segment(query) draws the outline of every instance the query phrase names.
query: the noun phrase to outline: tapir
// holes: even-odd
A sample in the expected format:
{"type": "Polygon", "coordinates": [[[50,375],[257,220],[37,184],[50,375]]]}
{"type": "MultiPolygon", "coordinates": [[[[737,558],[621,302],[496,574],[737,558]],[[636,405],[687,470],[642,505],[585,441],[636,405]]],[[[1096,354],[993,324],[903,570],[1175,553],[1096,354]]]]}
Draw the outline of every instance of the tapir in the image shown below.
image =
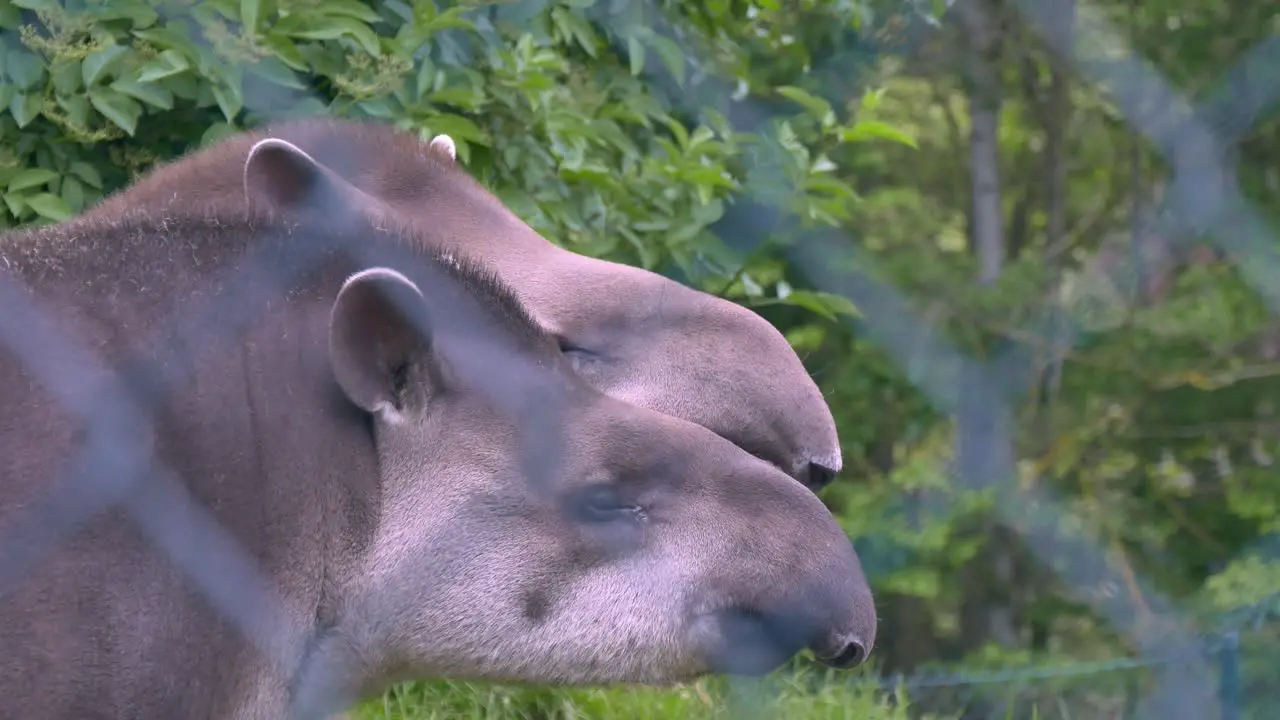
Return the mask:
{"type": "Polygon", "coordinates": [[[154,213],[179,213],[211,207],[244,209],[243,168],[247,150],[266,137],[288,141],[403,221],[430,229],[429,238],[462,248],[498,273],[540,324],[558,338],[562,351],[589,383],[616,398],[698,423],[775,465],[816,491],[832,480],[843,465],[835,422],[822,394],[783,335],[756,312],[640,268],[585,256],[552,244],[512,212],[456,162],[453,142],[445,135],[423,143],[416,134],[379,123],[315,118],[289,121],[238,134],[154,168],[139,180],[86,210],[84,218],[110,218],[142,207],[154,213]]]}
{"type": "Polygon", "coordinates": [[[711,673],[763,674],[805,649],[834,668],[857,666],[872,650],[876,629],[874,602],[852,544],[818,497],[777,468],[694,422],[614,397],[589,382],[496,271],[426,235],[431,224],[402,222],[297,147],[274,138],[251,147],[242,175],[259,214],[130,212],[0,235],[0,295],[7,297],[0,357],[0,676],[0,717],[81,720],[95,718],[317,718],[337,713],[401,680],[433,677],[563,684],[673,684],[711,673]],[[278,603],[273,626],[239,626],[225,604],[246,590],[232,555],[253,567],[278,603]],[[231,540],[215,541],[194,533],[216,527],[231,540]]]}

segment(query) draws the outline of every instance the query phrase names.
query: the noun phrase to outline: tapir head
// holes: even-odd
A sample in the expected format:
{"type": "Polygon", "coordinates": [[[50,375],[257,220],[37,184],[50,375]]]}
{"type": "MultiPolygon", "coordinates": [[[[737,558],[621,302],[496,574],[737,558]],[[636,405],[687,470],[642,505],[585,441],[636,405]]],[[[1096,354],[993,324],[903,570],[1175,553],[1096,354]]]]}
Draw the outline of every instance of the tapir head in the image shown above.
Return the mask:
{"type": "MultiPolygon", "coordinates": [[[[779,470],[697,424],[610,397],[588,383],[499,278],[464,258],[420,251],[378,259],[370,255],[334,296],[329,311],[329,359],[335,383],[352,407],[367,414],[382,479],[377,528],[354,581],[340,590],[343,608],[325,649],[345,656],[371,691],[390,679],[428,676],[556,683],[671,683],[710,673],[765,673],[807,647],[830,666],[850,667],[864,661],[875,640],[876,620],[872,598],[852,544],[820,500],[779,470]]],[[[287,209],[318,195],[334,210],[360,199],[298,149],[279,142],[257,148],[249,160],[250,187],[264,201],[287,209]]],[[[386,233],[369,233],[371,253],[386,233]]]]}
{"type": "Polygon", "coordinates": [[[812,489],[821,489],[843,466],[835,422],[824,397],[783,335],[757,314],[737,304],[697,291],[649,271],[554,248],[456,164],[453,142],[445,135],[423,144],[414,135],[376,124],[310,120],[271,127],[272,136],[289,140],[380,207],[413,227],[434,246],[454,244],[499,272],[539,323],[554,335],[575,369],[589,384],[614,397],[699,424],[777,466],[812,489]]]}
{"type": "Polygon", "coordinates": [[[849,667],[864,661],[874,639],[876,623],[871,596],[851,543],[819,499],[775,468],[695,424],[608,397],[583,383],[532,325],[482,321],[484,297],[455,296],[446,308],[406,275],[382,266],[352,276],[335,301],[331,331],[333,372],[350,400],[373,416],[385,507],[367,569],[368,582],[353,602],[352,641],[376,659],[375,672],[559,683],[672,682],[711,672],[762,674],[806,647],[832,666],[849,667]]]}

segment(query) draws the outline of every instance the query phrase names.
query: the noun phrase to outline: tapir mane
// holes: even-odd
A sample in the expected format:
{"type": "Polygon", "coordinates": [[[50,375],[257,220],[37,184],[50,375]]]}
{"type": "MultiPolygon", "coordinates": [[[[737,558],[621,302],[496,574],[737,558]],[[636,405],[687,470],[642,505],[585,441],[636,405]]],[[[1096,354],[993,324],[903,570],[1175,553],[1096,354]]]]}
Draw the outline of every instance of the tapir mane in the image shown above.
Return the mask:
{"type": "Polygon", "coordinates": [[[421,241],[413,230],[407,227],[396,229],[398,244],[410,250],[414,256],[445,274],[472,297],[476,298],[505,331],[529,348],[550,349],[554,347],[554,339],[533,316],[514,291],[496,272],[473,257],[451,249],[444,249],[421,241]]]}
{"type": "MultiPolygon", "coordinates": [[[[257,250],[260,258],[281,257],[308,251],[308,245],[326,247],[311,260],[318,266],[342,259],[343,247],[368,250],[378,246],[394,249],[393,257],[406,266],[397,268],[408,276],[427,274],[422,283],[443,281],[457,288],[453,295],[474,306],[521,347],[542,354],[554,348],[554,341],[524,306],[512,288],[482,262],[454,249],[445,248],[416,236],[422,231],[407,223],[345,226],[357,236],[339,237],[322,222],[302,225],[278,218],[231,215],[215,207],[202,212],[157,216],[143,208],[124,215],[12,231],[0,237],[0,266],[28,281],[57,276],[64,280],[111,294],[111,288],[126,285],[156,289],[178,282],[204,283],[201,276],[223,272],[217,269],[242,263],[257,250]]],[[[384,256],[351,254],[350,267],[360,269],[384,256]]],[[[249,273],[255,269],[246,265],[241,270],[249,273]]]]}
{"type": "Polygon", "coordinates": [[[383,197],[403,194],[417,198],[430,197],[436,189],[454,188],[489,193],[454,160],[433,149],[415,135],[386,124],[338,118],[317,117],[286,120],[270,124],[252,133],[255,138],[275,137],[290,142],[330,169],[383,197]]]}

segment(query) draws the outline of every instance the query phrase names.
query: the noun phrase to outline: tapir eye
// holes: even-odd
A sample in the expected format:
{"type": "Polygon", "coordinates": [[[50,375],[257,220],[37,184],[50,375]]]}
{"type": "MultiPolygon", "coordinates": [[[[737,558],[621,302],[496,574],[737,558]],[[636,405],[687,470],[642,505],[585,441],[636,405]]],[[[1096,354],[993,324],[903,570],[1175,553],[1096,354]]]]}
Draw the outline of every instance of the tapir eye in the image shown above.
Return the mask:
{"type": "Polygon", "coordinates": [[[578,352],[583,350],[577,344],[562,336],[557,335],[556,338],[560,351],[564,353],[578,352]]]}
{"type": "Polygon", "coordinates": [[[578,490],[569,500],[569,509],[580,522],[608,522],[637,516],[642,508],[624,497],[613,484],[601,483],[578,490]]]}
{"type": "Polygon", "coordinates": [[[598,354],[574,342],[563,337],[557,337],[560,352],[570,361],[575,371],[582,372],[587,369],[598,359],[598,354]]]}

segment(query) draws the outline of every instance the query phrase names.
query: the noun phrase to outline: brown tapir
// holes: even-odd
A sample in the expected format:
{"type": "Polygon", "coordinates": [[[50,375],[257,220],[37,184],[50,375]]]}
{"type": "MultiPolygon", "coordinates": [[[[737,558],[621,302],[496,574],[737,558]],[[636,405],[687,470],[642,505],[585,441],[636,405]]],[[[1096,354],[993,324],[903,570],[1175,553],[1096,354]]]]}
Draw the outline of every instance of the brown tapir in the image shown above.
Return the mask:
{"type": "MultiPolygon", "coordinates": [[[[0,592],[0,718],[318,718],[406,678],[441,677],[560,683],[671,683],[711,672],[761,673],[807,647],[833,667],[850,667],[868,656],[877,630],[873,601],[851,543],[818,498],[774,467],[695,423],[612,398],[590,385],[496,275],[421,238],[429,223],[398,225],[345,182],[287,143],[267,140],[248,153],[244,177],[261,215],[211,212],[156,218],[146,211],[8,233],[0,241],[0,291],[20,280],[29,290],[6,314],[32,303],[62,332],[101,360],[77,368],[51,350],[41,325],[24,321],[18,347],[0,344],[0,558],[28,547],[34,537],[15,537],[50,494],[78,513],[103,483],[120,503],[154,507],[153,526],[138,525],[119,507],[83,518],[0,592]],[[235,596],[226,579],[195,585],[147,535],[167,528],[192,544],[174,489],[151,476],[130,487],[116,471],[132,467],[120,454],[137,445],[155,453],[186,493],[228,531],[274,587],[283,609],[269,638],[247,638],[209,603],[210,590],[235,596]],[[104,425],[76,415],[112,396],[99,383],[113,367],[130,389],[152,394],[154,423],[97,412],[104,425]],[[267,265],[284,273],[304,251],[324,261],[271,292],[235,279],[267,265]],[[76,457],[86,443],[112,453],[109,467],[84,467],[76,457]],[[235,331],[201,346],[202,335],[221,323],[235,331]],[[284,663],[271,663],[249,639],[263,641],[284,663]],[[157,376],[172,386],[155,394],[157,376]]],[[[201,568],[216,573],[231,567],[202,545],[201,568]]]]}
{"type": "Polygon", "coordinates": [[[580,376],[611,396],[695,422],[774,464],[815,490],[828,483],[841,468],[842,458],[833,417],[821,393],[782,334],[753,311],[642,269],[583,256],[553,245],[522,221],[453,161],[452,142],[442,135],[435,151],[415,135],[380,124],[328,119],[305,119],[240,134],[152,170],[147,176],[84,212],[86,218],[109,218],[136,208],[177,213],[208,207],[244,208],[243,170],[247,150],[263,138],[276,137],[294,144],[409,223],[429,229],[430,239],[457,245],[492,268],[510,285],[538,322],[557,336],[580,376]]]}

